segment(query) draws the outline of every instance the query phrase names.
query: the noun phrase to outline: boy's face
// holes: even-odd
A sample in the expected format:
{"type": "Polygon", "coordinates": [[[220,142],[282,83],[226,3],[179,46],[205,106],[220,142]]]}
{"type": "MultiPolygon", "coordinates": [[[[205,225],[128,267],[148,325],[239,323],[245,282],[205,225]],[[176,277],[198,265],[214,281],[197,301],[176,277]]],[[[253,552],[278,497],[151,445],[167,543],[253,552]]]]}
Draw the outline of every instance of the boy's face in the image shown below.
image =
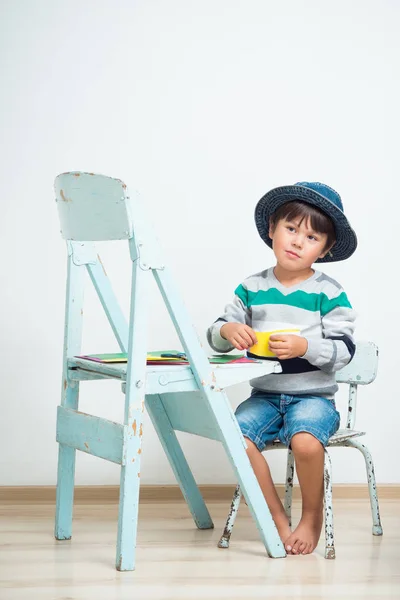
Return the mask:
{"type": "Polygon", "coordinates": [[[281,219],[276,225],[274,229],[270,226],[269,231],[269,235],[272,240],[273,249],[278,263],[284,268],[290,271],[295,271],[309,268],[317,259],[325,256],[330,248],[324,249],[327,239],[327,234],[319,233],[312,230],[310,222],[303,219],[301,223],[299,217],[290,222],[285,219],[281,219]]]}

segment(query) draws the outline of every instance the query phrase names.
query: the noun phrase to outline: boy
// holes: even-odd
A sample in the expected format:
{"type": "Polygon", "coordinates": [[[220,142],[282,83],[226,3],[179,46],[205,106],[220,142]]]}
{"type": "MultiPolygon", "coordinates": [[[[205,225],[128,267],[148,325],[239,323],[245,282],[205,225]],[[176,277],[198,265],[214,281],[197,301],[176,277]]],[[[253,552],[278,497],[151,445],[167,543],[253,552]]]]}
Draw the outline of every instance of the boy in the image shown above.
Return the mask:
{"type": "Polygon", "coordinates": [[[344,260],[353,254],[357,245],[357,238],[344,214],[340,195],[324,183],[301,182],[296,184],[273,189],[260,200],[255,209],[256,226],[263,241],[274,250],[276,266],[249,277],[236,289],[233,302],[226,306],[224,314],[208,329],[207,336],[211,347],[218,352],[228,352],[233,349],[247,350],[248,356],[260,358],[250,350],[257,341],[257,333],[280,329],[298,330],[299,334],[271,334],[268,348],[275,356],[265,360],[279,360],[282,373],[268,375],[251,380],[252,392],[250,397],[239,405],[235,414],[247,444],[247,453],[288,554],[310,554],[318,543],[322,525],[324,446],[339,427],[340,417],[335,407],[334,395],[338,388],[334,374],[352,359],[355,349],[353,338],[355,314],[342,288],[335,280],[312,268],[313,262],[328,262],[344,260]],[[293,450],[302,497],[302,515],[298,527],[292,532],[271,477],[269,466],[260,452],[277,437],[293,450]]]}

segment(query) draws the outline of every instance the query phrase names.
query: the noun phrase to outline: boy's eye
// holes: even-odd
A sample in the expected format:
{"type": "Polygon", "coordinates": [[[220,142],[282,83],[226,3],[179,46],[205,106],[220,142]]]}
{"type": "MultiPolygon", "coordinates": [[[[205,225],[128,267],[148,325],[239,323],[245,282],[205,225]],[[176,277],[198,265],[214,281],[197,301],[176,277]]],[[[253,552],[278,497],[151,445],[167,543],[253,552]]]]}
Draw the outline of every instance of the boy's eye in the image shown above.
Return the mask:
{"type": "Polygon", "coordinates": [[[309,239],[316,241],[317,241],[319,240],[315,237],[317,236],[311,235],[307,236],[309,237],[309,239]]]}
{"type": "Polygon", "coordinates": [[[296,229],[292,226],[287,226],[287,229],[292,232],[296,231],[294,230],[296,229]]]}

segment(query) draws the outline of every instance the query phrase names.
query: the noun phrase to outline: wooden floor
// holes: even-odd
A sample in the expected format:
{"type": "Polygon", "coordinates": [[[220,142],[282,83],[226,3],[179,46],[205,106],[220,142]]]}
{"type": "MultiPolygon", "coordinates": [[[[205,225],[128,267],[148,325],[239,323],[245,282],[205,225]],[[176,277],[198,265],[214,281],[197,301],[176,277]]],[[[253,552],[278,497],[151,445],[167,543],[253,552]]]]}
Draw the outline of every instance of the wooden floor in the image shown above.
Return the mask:
{"type": "MultiPolygon", "coordinates": [[[[117,507],[113,505],[80,505],[75,507],[73,539],[67,542],[56,542],[52,536],[54,507],[50,505],[0,506],[0,600],[90,600],[241,599],[265,598],[294,599],[365,599],[400,598],[400,506],[397,500],[381,500],[381,509],[384,531],[384,537],[372,537],[368,501],[337,500],[334,504],[337,560],[324,560],[322,540],[314,554],[307,556],[291,556],[284,559],[268,559],[247,509],[243,502],[229,550],[217,549],[217,542],[223,525],[227,507],[224,503],[209,504],[216,530],[197,531],[184,503],[141,504],[136,572],[118,573],[114,567],[117,520],[117,507]]],[[[299,515],[297,503],[294,512],[295,518],[299,515]]]]}

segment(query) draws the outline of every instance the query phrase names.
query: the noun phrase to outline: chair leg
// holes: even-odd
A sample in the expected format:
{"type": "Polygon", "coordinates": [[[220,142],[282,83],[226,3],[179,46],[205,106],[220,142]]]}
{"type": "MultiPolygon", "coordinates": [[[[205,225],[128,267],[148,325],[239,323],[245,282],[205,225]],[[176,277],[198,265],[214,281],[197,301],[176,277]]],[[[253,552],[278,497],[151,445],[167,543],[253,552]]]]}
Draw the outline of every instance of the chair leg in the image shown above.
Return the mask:
{"type": "Polygon", "coordinates": [[[71,539],[72,533],[72,520],[73,510],[74,488],[75,462],[76,452],[75,448],[70,447],[63,444],[59,444],[57,481],[56,500],[56,507],[55,528],[54,535],[57,540],[67,540],[71,539]]]}
{"type": "Polygon", "coordinates": [[[143,414],[141,410],[136,410],[131,419],[136,423],[136,430],[133,436],[129,430],[128,437],[125,442],[124,463],[121,467],[118,524],[117,548],[116,557],[116,567],[118,571],[129,571],[134,570],[135,566],[136,543],[139,501],[140,481],[140,463],[143,420],[143,414]],[[140,435],[135,435],[137,431],[140,435]]]}
{"type": "Polygon", "coordinates": [[[332,491],[331,461],[328,451],[325,448],[324,459],[324,499],[325,521],[325,559],[335,559],[334,532],[333,514],[332,491]]]}
{"type": "Polygon", "coordinates": [[[349,439],[345,442],[345,446],[357,448],[364,456],[367,474],[371,511],[373,524],[372,531],[372,535],[379,536],[383,535],[383,529],[381,523],[377,490],[374,470],[374,466],[371,454],[366,446],[357,440],[353,439],[349,439]]]}
{"type": "Polygon", "coordinates": [[[212,529],[214,525],[208,510],[187,462],[176,435],[168,417],[161,399],[159,395],[146,395],[146,406],[152,422],[161,442],[190,511],[196,524],[199,529],[212,529]]]}
{"type": "Polygon", "coordinates": [[[289,526],[293,525],[292,524],[291,512],[292,504],[292,497],[294,474],[294,456],[292,451],[288,448],[287,461],[286,479],[285,486],[284,509],[289,521],[289,526]]]}
{"type": "MultiPolygon", "coordinates": [[[[74,484],[75,470],[76,452],[75,448],[59,443],[58,458],[57,483],[56,494],[56,507],[54,535],[57,540],[67,540],[71,539],[72,533],[73,502],[74,500],[74,484]]],[[[64,404],[71,408],[78,409],[79,387],[79,383],[68,383],[65,392],[66,399],[64,404]]]]}
{"type": "Polygon", "coordinates": [[[218,543],[218,548],[228,548],[233,528],[235,522],[239,507],[241,498],[241,492],[240,487],[241,486],[237,485],[234,493],[229,514],[226,523],[223,533],[218,543]]]}

